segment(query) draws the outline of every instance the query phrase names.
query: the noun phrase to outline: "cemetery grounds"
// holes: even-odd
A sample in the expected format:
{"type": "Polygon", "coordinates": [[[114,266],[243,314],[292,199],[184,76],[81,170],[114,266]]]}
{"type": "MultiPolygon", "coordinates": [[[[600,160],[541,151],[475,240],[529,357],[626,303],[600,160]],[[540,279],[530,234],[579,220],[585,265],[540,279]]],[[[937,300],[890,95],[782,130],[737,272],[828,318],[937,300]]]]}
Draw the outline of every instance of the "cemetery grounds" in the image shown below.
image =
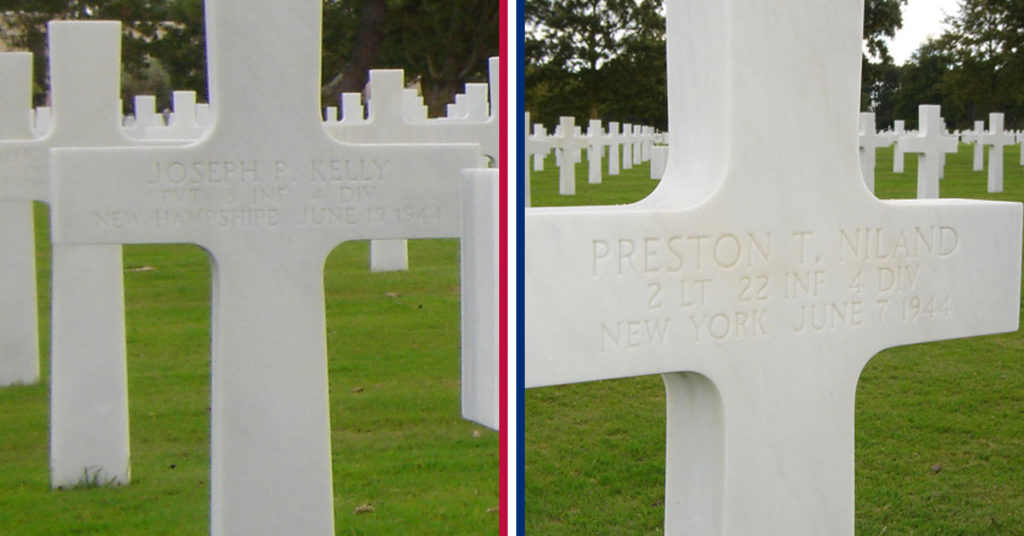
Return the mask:
{"type": "MultiPolygon", "coordinates": [[[[325,266],[325,283],[336,534],[347,536],[427,534],[460,535],[498,534],[498,433],[460,418],[459,246],[457,240],[410,240],[409,272],[370,273],[368,241],[345,243],[332,253],[325,266]]],[[[209,535],[210,261],[201,248],[185,245],[124,247],[132,484],[114,488],[84,473],[79,489],[51,490],[49,483],[49,363],[43,359],[42,383],[0,389],[0,534],[15,536],[92,535],[209,535]]],[[[49,356],[50,257],[47,208],[36,203],[41,355],[49,356]]]]}
{"type": "MultiPolygon", "coordinates": [[[[906,346],[883,351],[871,360],[859,380],[856,405],[856,535],[984,536],[1024,535],[1024,330],[1013,333],[906,346]]],[[[525,528],[528,535],[545,536],[662,535],[664,517],[665,428],[665,391],[660,376],[644,377],[530,389],[524,394],[525,528]]],[[[576,165],[576,196],[559,196],[556,160],[549,154],[543,171],[531,171],[532,206],[608,205],[629,203],[644,198],[658,183],[649,178],[649,161],[609,177],[605,160],[602,184],[587,184],[587,159],[576,165]]],[[[957,154],[948,156],[940,197],[1024,201],[1024,169],[1018,165],[1020,144],[1008,147],[1004,154],[1004,193],[987,194],[987,171],[972,172],[972,146],[962,143],[957,154]]],[[[876,196],[883,199],[916,197],[917,155],[906,155],[904,173],[892,173],[893,147],[877,150],[876,196]]]]}

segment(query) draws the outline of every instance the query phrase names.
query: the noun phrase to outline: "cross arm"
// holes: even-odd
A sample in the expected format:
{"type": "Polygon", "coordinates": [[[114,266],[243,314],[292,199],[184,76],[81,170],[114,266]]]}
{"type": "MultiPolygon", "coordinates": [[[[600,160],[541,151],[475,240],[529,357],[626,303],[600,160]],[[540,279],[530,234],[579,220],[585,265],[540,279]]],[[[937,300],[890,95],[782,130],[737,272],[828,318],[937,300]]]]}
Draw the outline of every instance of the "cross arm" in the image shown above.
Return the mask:
{"type": "Polygon", "coordinates": [[[128,149],[63,149],[54,151],[54,242],[59,243],[195,243],[211,249],[223,241],[267,240],[269,235],[293,240],[320,241],[328,251],[342,241],[356,239],[457,237],[460,233],[460,170],[476,166],[479,152],[476,145],[447,145],[442,152],[433,145],[341,145],[325,138],[322,142],[310,141],[279,151],[281,144],[242,149],[226,145],[128,149]]]}
{"type": "Polygon", "coordinates": [[[865,362],[882,348],[925,341],[1014,330],[1018,324],[1021,248],[1021,208],[1020,204],[946,200],[929,202],[848,203],[829,208],[829,217],[802,221],[789,214],[764,214],[725,205],[683,211],[628,208],[533,209],[525,217],[526,383],[528,387],[657,373],[693,371],[712,376],[728,367],[751,366],[770,358],[776,366],[801,366],[789,356],[819,355],[821,348],[837,348],[837,354],[865,362]]]}

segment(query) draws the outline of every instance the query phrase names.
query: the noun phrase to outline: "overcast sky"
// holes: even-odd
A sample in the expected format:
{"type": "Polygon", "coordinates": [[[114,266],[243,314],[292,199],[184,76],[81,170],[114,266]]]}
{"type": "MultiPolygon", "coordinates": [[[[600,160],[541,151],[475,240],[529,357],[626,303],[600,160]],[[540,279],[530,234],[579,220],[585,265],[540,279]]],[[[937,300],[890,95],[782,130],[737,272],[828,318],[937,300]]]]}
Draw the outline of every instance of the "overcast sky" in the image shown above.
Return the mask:
{"type": "Polygon", "coordinates": [[[941,34],[944,26],[942,22],[946,14],[952,15],[957,12],[958,0],[910,0],[903,9],[903,27],[896,34],[889,46],[889,50],[897,65],[903,64],[920,45],[931,35],[936,37],[941,34]]]}

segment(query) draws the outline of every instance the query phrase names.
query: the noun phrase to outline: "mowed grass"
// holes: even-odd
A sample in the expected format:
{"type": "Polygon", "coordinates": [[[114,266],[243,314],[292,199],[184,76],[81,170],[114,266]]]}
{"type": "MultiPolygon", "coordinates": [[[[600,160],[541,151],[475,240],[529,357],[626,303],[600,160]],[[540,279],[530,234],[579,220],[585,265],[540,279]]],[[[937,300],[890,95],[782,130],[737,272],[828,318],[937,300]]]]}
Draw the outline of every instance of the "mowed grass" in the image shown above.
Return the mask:
{"type": "MultiPolygon", "coordinates": [[[[338,535],[482,535],[498,533],[498,434],[461,419],[459,401],[459,273],[457,240],[411,241],[409,272],[370,274],[367,242],[345,243],[331,254],[325,269],[336,531],[338,535]]],[[[49,489],[47,362],[41,384],[0,389],[0,535],[209,535],[210,261],[202,249],[188,245],[126,246],[125,261],[129,388],[133,483],[129,487],[59,490],[49,489]]],[[[46,207],[36,206],[42,353],[48,356],[49,256],[46,207]]],[[[279,311],[283,322],[290,312],[279,311]]]]}
{"type": "MultiPolygon", "coordinates": [[[[856,414],[856,531],[857,535],[983,536],[1024,535],[1024,333],[1020,332],[894,348],[874,356],[859,380],[856,414]]],[[[525,397],[525,528],[528,535],[661,535],[664,515],[665,397],[661,377],[646,377],[526,390],[525,397]]],[[[615,177],[605,176],[601,185],[588,185],[586,161],[576,167],[578,195],[574,198],[557,195],[557,169],[549,156],[545,172],[533,172],[533,206],[620,204],[642,199],[658,184],[648,178],[648,163],[615,177]]],[[[1000,194],[986,194],[987,172],[971,172],[972,148],[962,144],[958,154],[949,156],[941,197],[1024,201],[1024,169],[1019,166],[1019,145],[1005,150],[1005,192],[1000,194]]],[[[906,155],[906,173],[892,174],[892,148],[879,150],[875,194],[881,198],[915,198],[917,155],[906,155]]]]}

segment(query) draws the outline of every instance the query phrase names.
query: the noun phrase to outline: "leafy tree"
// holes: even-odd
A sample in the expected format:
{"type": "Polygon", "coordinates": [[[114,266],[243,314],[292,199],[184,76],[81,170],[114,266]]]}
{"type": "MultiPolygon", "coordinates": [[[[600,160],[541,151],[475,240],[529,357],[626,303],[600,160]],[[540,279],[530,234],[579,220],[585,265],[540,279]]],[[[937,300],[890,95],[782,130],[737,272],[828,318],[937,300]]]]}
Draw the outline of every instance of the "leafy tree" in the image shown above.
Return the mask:
{"type": "Polygon", "coordinates": [[[661,2],[648,0],[527,0],[524,7],[526,30],[525,41],[527,86],[526,93],[527,107],[537,114],[538,119],[550,125],[557,121],[557,115],[574,115],[579,122],[586,118],[598,118],[606,105],[627,105],[645,97],[649,103],[652,95],[630,91],[648,83],[649,79],[640,79],[654,68],[655,80],[662,80],[652,101],[664,109],[664,23],[661,2]],[[626,99],[614,104],[610,97],[613,92],[616,99],[626,99]]]}
{"type": "Polygon", "coordinates": [[[432,116],[444,115],[446,104],[452,102],[455,94],[461,91],[466,81],[487,81],[488,58],[499,54],[499,4],[497,0],[404,0],[393,13],[394,18],[389,39],[401,44],[402,58],[401,65],[407,68],[407,76],[418,76],[427,106],[432,116]]]}
{"type": "Polygon", "coordinates": [[[958,12],[947,20],[952,29],[944,36],[947,51],[952,57],[954,65],[947,77],[948,95],[968,112],[969,119],[984,119],[989,112],[1003,111],[1020,120],[1024,119],[1024,41],[1024,3],[1019,0],[961,0],[958,12]]]}

